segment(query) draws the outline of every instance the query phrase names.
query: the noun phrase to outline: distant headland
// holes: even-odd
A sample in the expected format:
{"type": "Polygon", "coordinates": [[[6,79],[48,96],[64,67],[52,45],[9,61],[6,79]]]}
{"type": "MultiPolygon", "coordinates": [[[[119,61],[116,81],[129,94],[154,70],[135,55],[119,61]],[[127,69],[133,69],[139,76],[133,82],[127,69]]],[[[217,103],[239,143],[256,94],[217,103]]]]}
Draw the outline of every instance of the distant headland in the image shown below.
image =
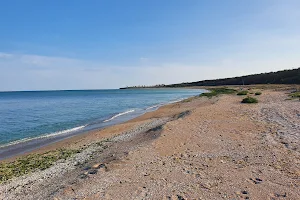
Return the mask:
{"type": "Polygon", "coordinates": [[[132,86],[120,88],[121,89],[126,89],[149,88],[173,88],[182,87],[205,86],[210,86],[233,85],[242,85],[265,84],[300,84],[300,68],[296,68],[298,69],[285,70],[274,72],[265,73],[249,75],[237,77],[217,79],[211,80],[206,80],[194,82],[186,82],[182,83],[165,85],[166,84],[159,84],[151,86],[132,86]]]}

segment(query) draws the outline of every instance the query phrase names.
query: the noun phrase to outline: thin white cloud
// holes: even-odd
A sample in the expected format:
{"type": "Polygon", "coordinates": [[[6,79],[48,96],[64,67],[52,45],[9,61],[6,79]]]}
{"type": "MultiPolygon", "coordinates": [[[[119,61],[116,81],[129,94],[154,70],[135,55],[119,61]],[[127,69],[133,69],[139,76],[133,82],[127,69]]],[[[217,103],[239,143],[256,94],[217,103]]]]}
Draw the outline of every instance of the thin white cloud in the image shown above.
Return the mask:
{"type": "Polygon", "coordinates": [[[224,59],[204,65],[200,63],[199,64],[169,63],[164,63],[152,65],[138,65],[129,67],[119,66],[110,66],[100,67],[103,65],[99,62],[96,62],[72,59],[40,56],[31,55],[30,58],[38,59],[42,58],[42,62],[33,62],[32,65],[39,65],[35,68],[31,68],[29,63],[24,63],[20,56],[13,56],[14,59],[10,59],[10,62],[0,62],[0,90],[31,90],[54,89],[88,89],[111,88],[116,88],[135,85],[144,85],[165,84],[185,82],[196,81],[208,79],[230,77],[262,72],[273,71],[296,67],[300,62],[300,58],[287,59],[283,58],[249,60],[232,58],[224,59]],[[70,60],[73,65],[65,66],[70,60]],[[46,60],[47,67],[38,67],[44,65],[46,60]]]}
{"type": "Polygon", "coordinates": [[[142,62],[146,62],[149,61],[149,58],[145,57],[140,57],[140,61],[142,62]]]}
{"type": "Polygon", "coordinates": [[[80,60],[66,58],[58,57],[54,57],[35,55],[21,55],[17,58],[19,58],[21,62],[26,64],[38,66],[46,66],[55,67],[56,65],[60,65],[64,64],[65,67],[72,65],[72,64],[80,62],[80,60]]]}
{"type": "Polygon", "coordinates": [[[11,54],[0,52],[0,59],[2,58],[5,59],[10,58],[14,55],[11,54]]]}

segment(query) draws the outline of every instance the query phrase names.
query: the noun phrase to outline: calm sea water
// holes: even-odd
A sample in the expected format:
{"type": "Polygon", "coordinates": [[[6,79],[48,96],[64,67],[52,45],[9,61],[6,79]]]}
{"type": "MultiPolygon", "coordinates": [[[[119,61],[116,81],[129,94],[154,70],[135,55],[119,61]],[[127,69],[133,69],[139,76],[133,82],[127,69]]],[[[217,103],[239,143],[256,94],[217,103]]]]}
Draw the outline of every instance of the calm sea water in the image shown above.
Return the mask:
{"type": "Polygon", "coordinates": [[[93,129],[128,120],[144,113],[155,109],[161,105],[199,94],[204,91],[193,89],[138,89],[134,90],[91,90],[69,91],[45,91],[23,92],[0,92],[0,146],[17,143],[30,140],[34,138],[53,137],[58,135],[69,134],[73,132],[93,129]]]}

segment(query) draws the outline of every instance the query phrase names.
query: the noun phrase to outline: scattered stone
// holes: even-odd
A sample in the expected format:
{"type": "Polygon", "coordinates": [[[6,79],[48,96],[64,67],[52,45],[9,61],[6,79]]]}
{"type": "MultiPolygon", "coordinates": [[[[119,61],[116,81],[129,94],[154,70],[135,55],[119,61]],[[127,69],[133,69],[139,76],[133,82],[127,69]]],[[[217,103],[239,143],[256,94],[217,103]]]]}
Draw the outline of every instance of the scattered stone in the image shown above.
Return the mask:
{"type": "Polygon", "coordinates": [[[195,178],[200,178],[200,174],[195,174],[195,178]]]}
{"type": "Polygon", "coordinates": [[[177,199],[180,200],[185,200],[182,196],[178,195],[177,194],[177,199]]]}
{"type": "Polygon", "coordinates": [[[80,164],[80,162],[76,161],[75,163],[74,161],[74,166],[79,166],[80,164]]]}
{"type": "Polygon", "coordinates": [[[285,197],[283,198],[287,197],[287,193],[285,192],[284,194],[281,194],[275,193],[276,198],[277,197],[285,197]]]}
{"type": "Polygon", "coordinates": [[[86,174],[80,174],[79,177],[80,179],[84,179],[88,177],[86,174]]]}
{"type": "Polygon", "coordinates": [[[248,192],[244,190],[243,192],[242,190],[242,194],[248,194],[248,192]]]}
{"type": "Polygon", "coordinates": [[[100,166],[99,171],[104,172],[108,171],[107,170],[107,167],[103,164],[101,165],[100,166]]]}
{"type": "Polygon", "coordinates": [[[89,166],[87,166],[82,169],[84,170],[88,170],[92,168],[89,166]]]}
{"type": "Polygon", "coordinates": [[[105,164],[99,163],[95,164],[91,167],[94,169],[98,169],[102,167],[105,167],[105,164]]]}
{"type": "Polygon", "coordinates": [[[160,161],[161,166],[162,165],[165,165],[165,162],[164,161],[160,161]]]}
{"type": "Polygon", "coordinates": [[[260,184],[263,180],[259,178],[255,178],[255,179],[250,178],[251,181],[256,184],[260,184]]]}
{"type": "Polygon", "coordinates": [[[91,171],[90,169],[88,173],[91,174],[96,174],[98,171],[96,169],[92,169],[91,171]]]}

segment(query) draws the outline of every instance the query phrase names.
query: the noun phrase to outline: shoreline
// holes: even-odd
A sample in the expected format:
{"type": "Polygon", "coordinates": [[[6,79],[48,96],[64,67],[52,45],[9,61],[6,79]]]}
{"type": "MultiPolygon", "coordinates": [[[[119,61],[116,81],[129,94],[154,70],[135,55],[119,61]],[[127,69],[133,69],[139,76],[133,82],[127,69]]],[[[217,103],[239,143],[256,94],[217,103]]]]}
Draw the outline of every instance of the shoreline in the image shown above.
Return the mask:
{"type": "MultiPolygon", "coordinates": [[[[88,130],[83,130],[66,135],[58,135],[58,138],[45,137],[45,140],[37,141],[35,138],[27,144],[22,142],[15,145],[11,145],[0,147],[0,163],[3,162],[10,162],[22,157],[32,154],[38,153],[40,154],[45,152],[54,150],[67,146],[66,148],[75,148],[71,144],[79,140],[83,140],[88,135],[92,135],[102,131],[110,128],[116,126],[128,123],[132,121],[141,121],[138,119],[143,119],[143,115],[154,112],[166,106],[178,103],[198,96],[193,96],[178,101],[176,100],[165,103],[163,103],[157,107],[152,108],[148,110],[147,109],[142,113],[125,119],[120,121],[109,121],[107,125],[106,125],[88,130]],[[15,153],[11,153],[11,151],[15,151],[15,147],[20,150],[15,153]],[[29,146],[29,148],[24,148],[24,144],[29,146]],[[1,154],[5,154],[2,158],[1,154]],[[9,155],[5,155],[7,153],[9,155]]],[[[169,88],[172,89],[201,89],[205,91],[209,91],[209,89],[226,87],[231,88],[237,88],[235,89],[243,88],[266,89],[264,88],[273,89],[285,90],[288,88],[292,88],[296,87],[300,88],[300,86],[296,85],[277,85],[279,84],[269,85],[262,84],[260,85],[247,85],[243,86],[239,85],[217,86],[195,86],[183,88],[169,88]]],[[[165,88],[156,88],[159,89],[167,89],[165,88]]],[[[154,89],[152,88],[144,88],[147,89],[154,89]]],[[[136,88],[139,89],[145,89],[143,88],[136,88]]]]}
{"type": "Polygon", "coordinates": [[[166,106],[191,98],[193,98],[196,96],[192,96],[184,99],[176,100],[172,100],[168,102],[157,104],[143,110],[145,111],[139,113],[135,113],[135,115],[128,115],[123,116],[123,115],[118,116],[120,113],[108,118],[108,119],[103,121],[105,124],[99,124],[96,128],[92,128],[85,130],[80,130],[72,132],[65,134],[51,136],[51,134],[47,135],[40,136],[35,138],[29,138],[24,141],[21,140],[12,142],[12,144],[9,143],[2,146],[0,146],[0,162],[9,162],[21,157],[31,154],[36,153],[42,153],[48,151],[57,149],[66,145],[63,144],[68,144],[72,141],[80,139],[85,136],[97,132],[99,132],[110,127],[120,125],[131,121],[138,120],[138,118],[150,112],[154,112],[160,108],[166,106]],[[111,120],[116,118],[118,120],[111,120]]]}
{"type": "MultiPolygon", "coordinates": [[[[86,145],[82,151],[66,159],[59,160],[52,166],[43,170],[37,170],[29,174],[14,178],[0,185],[0,198],[7,199],[151,199],[277,199],[285,198],[290,199],[299,199],[300,171],[300,136],[298,131],[300,126],[300,112],[298,99],[288,99],[290,88],[283,87],[274,89],[263,89],[261,95],[255,97],[260,101],[256,104],[240,104],[244,97],[233,94],[227,94],[209,98],[205,97],[190,98],[180,102],[160,107],[155,112],[150,112],[124,123],[120,124],[63,141],[43,149],[39,149],[39,153],[62,147],[73,149],[86,145]]],[[[244,86],[245,90],[251,89],[244,86]]],[[[257,90],[252,88],[252,92],[257,90]]]]}

